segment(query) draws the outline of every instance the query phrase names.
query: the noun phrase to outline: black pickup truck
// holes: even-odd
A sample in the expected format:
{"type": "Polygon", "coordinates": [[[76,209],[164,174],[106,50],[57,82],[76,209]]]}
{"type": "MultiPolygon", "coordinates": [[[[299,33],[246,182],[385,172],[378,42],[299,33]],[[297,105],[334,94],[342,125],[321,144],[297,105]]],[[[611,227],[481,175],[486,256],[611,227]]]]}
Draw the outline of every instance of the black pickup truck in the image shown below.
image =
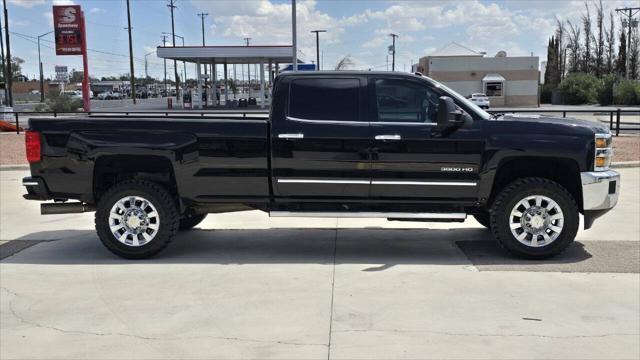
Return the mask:
{"type": "Polygon", "coordinates": [[[179,231],[195,227],[207,214],[257,209],[275,216],[300,217],[374,217],[405,221],[462,221],[470,214],[491,231],[500,244],[517,256],[540,259],[558,254],[574,240],[579,226],[579,213],[583,214],[585,229],[616,204],[619,194],[620,175],[609,169],[612,150],[610,130],[595,122],[537,116],[491,115],[447,87],[418,73],[344,72],[286,72],[275,79],[270,118],[201,117],[92,117],[31,119],[25,143],[32,176],[23,179],[27,200],[54,201],[40,205],[43,214],[75,213],[94,210],[97,235],[108,249],[125,258],[146,258],[162,250],[179,231]]]}

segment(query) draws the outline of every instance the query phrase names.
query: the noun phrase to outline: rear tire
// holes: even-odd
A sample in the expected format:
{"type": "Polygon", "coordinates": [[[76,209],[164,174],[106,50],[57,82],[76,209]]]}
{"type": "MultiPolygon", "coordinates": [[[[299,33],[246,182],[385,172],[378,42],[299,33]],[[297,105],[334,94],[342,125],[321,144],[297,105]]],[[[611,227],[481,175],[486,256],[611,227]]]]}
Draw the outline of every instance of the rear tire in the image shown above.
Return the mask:
{"type": "Polygon", "coordinates": [[[95,227],[101,241],[106,248],[118,256],[128,259],[141,259],[151,257],[165,248],[171,241],[177,233],[179,224],[179,217],[174,199],[166,189],[155,183],[142,180],[128,180],[117,184],[110,188],[98,202],[95,217],[95,227]]]}
{"type": "Polygon", "coordinates": [[[506,186],[496,198],[490,211],[491,229],[496,239],[502,246],[516,256],[528,259],[544,259],[552,257],[562,252],[574,241],[579,225],[579,210],[573,197],[562,185],[548,179],[531,177],[519,179],[506,186]]]}
{"type": "Polygon", "coordinates": [[[207,214],[188,214],[190,215],[185,215],[180,219],[179,230],[182,231],[189,230],[191,229],[200,223],[206,218],[207,214]]]}

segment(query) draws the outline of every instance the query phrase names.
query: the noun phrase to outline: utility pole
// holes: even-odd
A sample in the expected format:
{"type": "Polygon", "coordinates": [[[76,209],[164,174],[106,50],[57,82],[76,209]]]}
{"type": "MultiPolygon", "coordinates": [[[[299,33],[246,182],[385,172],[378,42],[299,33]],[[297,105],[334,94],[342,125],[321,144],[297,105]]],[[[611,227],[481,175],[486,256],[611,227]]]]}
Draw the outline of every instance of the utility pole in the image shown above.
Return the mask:
{"type": "Polygon", "coordinates": [[[127,12],[128,28],[127,26],[128,34],[129,45],[130,63],[130,81],[131,95],[133,104],[136,104],[136,96],[135,79],[134,66],[133,57],[132,38],[132,34],[130,8],[130,1],[128,0],[126,2],[127,8],[127,12]]]}
{"type": "Polygon", "coordinates": [[[316,35],[316,59],[317,71],[320,71],[320,61],[319,38],[319,33],[324,32],[326,32],[326,30],[312,30],[311,33],[315,33],[316,35]]]}
{"type": "Polygon", "coordinates": [[[53,33],[53,31],[51,31],[44,34],[37,36],[38,54],[39,73],[40,87],[40,102],[44,102],[45,98],[44,97],[44,86],[43,69],[43,65],[41,60],[41,56],[40,39],[45,36],[49,34],[53,33]]]}
{"type": "MultiPolygon", "coordinates": [[[[248,94],[247,98],[251,97],[251,90],[250,71],[250,65],[248,62],[247,67],[247,78],[248,94]]],[[[244,38],[247,47],[249,46],[251,38],[250,37],[246,37],[244,38]]]]}
{"type": "MultiPolygon", "coordinates": [[[[175,47],[175,34],[174,11],[175,7],[176,9],[175,2],[177,0],[168,0],[168,2],[167,7],[170,8],[171,14],[172,39],[172,46],[175,47]]],[[[180,88],[180,79],[178,74],[177,63],[177,62],[174,58],[174,72],[176,87],[176,97],[178,102],[180,101],[179,98],[180,98],[178,89],[180,88]]]]}
{"type": "Polygon", "coordinates": [[[392,37],[392,45],[390,50],[392,57],[392,71],[395,71],[395,58],[396,50],[395,46],[396,38],[400,36],[392,33],[388,35],[392,37]]]}
{"type": "Polygon", "coordinates": [[[1,61],[3,72],[3,76],[5,80],[4,97],[4,103],[7,107],[8,105],[8,90],[6,84],[7,74],[5,64],[4,43],[3,36],[2,38],[1,22],[0,24],[0,49],[1,61]]]}
{"type": "Polygon", "coordinates": [[[293,64],[292,68],[293,72],[298,70],[297,61],[297,37],[296,14],[296,0],[292,0],[292,46],[293,64]]]}
{"type": "Polygon", "coordinates": [[[637,27],[639,22],[633,18],[640,10],[639,6],[634,8],[618,8],[614,10],[621,13],[627,18],[623,20],[623,26],[627,25],[628,29],[627,34],[627,43],[625,64],[626,72],[626,79],[630,79],[630,74],[631,72],[629,67],[630,65],[631,36],[632,32],[632,27],[637,27]]]}
{"type": "Polygon", "coordinates": [[[7,0],[3,0],[4,14],[5,25],[6,47],[6,71],[5,86],[8,88],[7,105],[13,107],[12,88],[12,71],[10,42],[8,14],[7,7],[7,0]]]}
{"type": "MultiPolygon", "coordinates": [[[[203,47],[206,46],[205,39],[205,30],[204,21],[205,17],[209,15],[208,13],[199,13],[198,16],[201,17],[202,35],[202,45],[203,47]]],[[[204,67],[205,83],[205,89],[207,85],[207,78],[208,80],[207,73],[207,67],[209,67],[205,65],[204,67]]]]}
{"type": "MultiPolygon", "coordinates": [[[[164,58],[164,86],[165,94],[168,98],[169,95],[167,85],[167,75],[166,58],[164,58]]],[[[167,46],[166,45],[166,35],[163,35],[162,37],[163,47],[167,46]]]]}

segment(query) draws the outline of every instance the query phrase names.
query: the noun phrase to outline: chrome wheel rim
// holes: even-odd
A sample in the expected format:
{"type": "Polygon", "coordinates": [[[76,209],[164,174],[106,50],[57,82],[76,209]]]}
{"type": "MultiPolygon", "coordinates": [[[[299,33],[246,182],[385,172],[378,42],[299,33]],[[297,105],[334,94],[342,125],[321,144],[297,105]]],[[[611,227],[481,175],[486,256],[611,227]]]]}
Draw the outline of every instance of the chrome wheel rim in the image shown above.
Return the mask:
{"type": "Polygon", "coordinates": [[[136,247],[146,245],[152,241],[156,236],[158,232],[160,224],[160,219],[156,208],[151,202],[144,198],[139,196],[127,196],[117,201],[113,206],[109,214],[109,226],[113,235],[117,241],[127,246],[136,247]]]}
{"type": "Polygon", "coordinates": [[[556,240],[561,233],[564,225],[564,217],[561,208],[555,201],[548,197],[540,195],[532,195],[520,200],[511,211],[509,221],[511,232],[516,239],[521,243],[530,247],[541,247],[546,246],[556,240]]]}

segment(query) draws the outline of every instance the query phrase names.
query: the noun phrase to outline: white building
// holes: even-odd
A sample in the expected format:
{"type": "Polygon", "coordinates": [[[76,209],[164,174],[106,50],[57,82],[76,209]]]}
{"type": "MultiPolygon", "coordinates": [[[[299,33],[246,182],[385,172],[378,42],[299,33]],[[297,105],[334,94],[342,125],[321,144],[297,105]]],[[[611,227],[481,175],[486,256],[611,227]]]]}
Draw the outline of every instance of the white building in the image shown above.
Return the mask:
{"type": "Polygon", "coordinates": [[[536,56],[508,57],[504,51],[500,51],[495,57],[486,57],[485,53],[475,51],[457,43],[453,42],[447,46],[421,58],[416,68],[420,72],[450,87],[464,96],[469,96],[473,93],[484,93],[490,98],[492,106],[534,106],[538,104],[539,60],[536,56]]]}

